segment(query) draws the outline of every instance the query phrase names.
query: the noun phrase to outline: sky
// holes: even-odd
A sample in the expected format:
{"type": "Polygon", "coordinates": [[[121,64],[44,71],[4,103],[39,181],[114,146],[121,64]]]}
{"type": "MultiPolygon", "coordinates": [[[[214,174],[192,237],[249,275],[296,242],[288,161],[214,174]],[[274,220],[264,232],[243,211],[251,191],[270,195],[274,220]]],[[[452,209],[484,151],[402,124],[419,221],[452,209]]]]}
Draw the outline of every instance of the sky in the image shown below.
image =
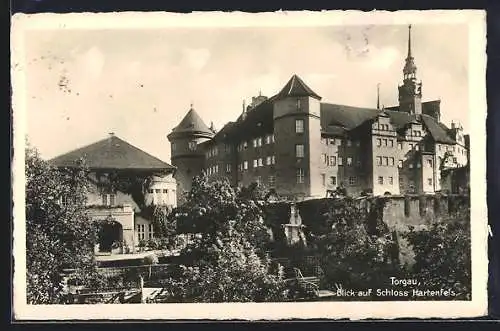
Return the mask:
{"type": "MultiPolygon", "coordinates": [[[[170,162],[170,145],[166,136],[182,119],[192,105],[208,126],[211,122],[218,129],[241,114],[243,99],[248,104],[259,92],[269,97],[277,93],[295,73],[299,75],[325,102],[375,108],[379,83],[381,104],[388,106],[397,105],[397,87],[402,81],[402,70],[407,52],[408,27],[404,25],[370,25],[360,26],[198,28],[124,29],[89,30],[79,29],[29,30],[25,36],[26,112],[28,140],[44,158],[48,159],[105,138],[110,132],[166,162],[170,162]]],[[[416,77],[422,81],[423,101],[441,99],[441,119],[447,126],[453,121],[460,122],[467,133],[469,128],[468,47],[467,24],[419,24],[412,26],[412,50],[418,70],[416,77]]]]}

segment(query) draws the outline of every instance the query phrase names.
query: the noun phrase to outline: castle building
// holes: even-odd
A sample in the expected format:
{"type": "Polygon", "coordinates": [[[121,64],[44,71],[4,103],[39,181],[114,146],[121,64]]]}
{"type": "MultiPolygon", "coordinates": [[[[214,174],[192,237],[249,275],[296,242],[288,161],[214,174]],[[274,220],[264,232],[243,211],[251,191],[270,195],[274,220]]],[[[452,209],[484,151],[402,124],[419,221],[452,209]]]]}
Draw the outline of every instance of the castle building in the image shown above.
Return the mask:
{"type": "Polygon", "coordinates": [[[89,179],[90,185],[87,195],[87,206],[89,216],[95,221],[103,221],[101,226],[105,228],[99,241],[98,252],[135,253],[140,242],[149,240],[155,236],[151,213],[145,213],[146,209],[152,206],[163,206],[169,209],[174,208],[177,202],[176,193],[177,185],[173,176],[176,168],[166,163],[123,140],[111,133],[107,138],[59,156],[48,162],[59,168],[73,168],[79,166],[78,160],[83,159],[89,171],[89,179]]]}
{"type": "Polygon", "coordinates": [[[178,199],[189,189],[192,178],[203,171],[211,178],[227,178],[235,186],[246,186],[256,181],[280,195],[294,199],[324,197],[328,191],[343,187],[350,196],[368,193],[376,195],[391,194],[432,193],[443,190],[441,173],[443,169],[466,167],[468,163],[468,144],[461,125],[453,123],[450,129],[440,121],[440,100],[422,101],[422,82],[417,79],[417,69],[411,48],[411,25],[408,36],[408,52],[403,69],[403,80],[399,88],[399,105],[391,107],[362,108],[325,102],[299,77],[295,74],[276,95],[268,98],[261,95],[253,97],[250,105],[243,104],[243,110],[236,120],[228,123],[218,132],[207,126],[192,107],[182,121],[168,136],[171,146],[173,165],[177,167],[178,199]]]}

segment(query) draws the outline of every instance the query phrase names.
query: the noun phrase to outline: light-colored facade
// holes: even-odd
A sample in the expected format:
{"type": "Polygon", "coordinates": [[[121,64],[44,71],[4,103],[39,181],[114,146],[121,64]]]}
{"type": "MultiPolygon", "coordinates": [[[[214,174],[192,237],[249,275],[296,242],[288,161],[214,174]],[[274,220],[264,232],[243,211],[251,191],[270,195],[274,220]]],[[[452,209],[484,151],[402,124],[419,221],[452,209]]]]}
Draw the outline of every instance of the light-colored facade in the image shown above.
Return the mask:
{"type": "Polygon", "coordinates": [[[108,138],[60,156],[50,161],[55,165],[61,168],[74,167],[74,161],[81,158],[85,159],[90,171],[89,176],[90,188],[87,195],[87,203],[88,213],[93,221],[101,221],[106,233],[105,238],[100,238],[96,252],[135,253],[141,241],[146,241],[154,237],[154,227],[152,221],[151,213],[145,213],[145,209],[150,211],[154,206],[162,206],[168,209],[176,208],[177,202],[177,183],[173,176],[176,168],[159,160],[111,134],[108,138]]]}
{"type": "Polygon", "coordinates": [[[183,175],[178,177],[178,185],[189,187],[192,178],[203,171],[211,178],[226,177],[235,186],[246,186],[253,182],[261,183],[281,195],[297,198],[324,197],[327,191],[343,186],[349,195],[359,195],[363,193],[383,194],[432,193],[442,190],[441,170],[449,168],[459,168],[468,165],[468,147],[462,127],[454,122],[450,129],[440,122],[440,100],[422,102],[422,82],[417,80],[417,69],[411,51],[411,27],[408,42],[408,52],[403,71],[403,83],[398,86],[399,96],[399,106],[383,108],[362,108],[326,103],[295,74],[279,93],[270,98],[260,95],[252,99],[252,104],[248,106],[243,105],[243,111],[236,121],[230,122],[218,132],[208,128],[192,108],[178,127],[168,136],[172,147],[172,162],[183,175]],[[191,122],[192,132],[179,126],[191,122]],[[196,149],[196,159],[185,148],[196,149]]]}

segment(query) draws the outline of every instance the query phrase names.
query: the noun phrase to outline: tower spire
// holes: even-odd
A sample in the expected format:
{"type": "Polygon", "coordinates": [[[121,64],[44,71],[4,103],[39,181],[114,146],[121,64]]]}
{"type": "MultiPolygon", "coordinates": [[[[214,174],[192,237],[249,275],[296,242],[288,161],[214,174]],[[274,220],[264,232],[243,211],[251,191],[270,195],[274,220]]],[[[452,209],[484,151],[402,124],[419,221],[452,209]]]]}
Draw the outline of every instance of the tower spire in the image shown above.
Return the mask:
{"type": "Polygon", "coordinates": [[[408,53],[407,58],[411,58],[412,57],[411,48],[411,23],[408,27],[408,53]]]}
{"type": "Polygon", "coordinates": [[[404,75],[404,79],[414,79],[416,78],[416,74],[417,68],[414,62],[414,58],[412,54],[411,47],[411,25],[409,25],[408,28],[408,50],[407,57],[405,61],[405,65],[403,71],[404,75]]]}

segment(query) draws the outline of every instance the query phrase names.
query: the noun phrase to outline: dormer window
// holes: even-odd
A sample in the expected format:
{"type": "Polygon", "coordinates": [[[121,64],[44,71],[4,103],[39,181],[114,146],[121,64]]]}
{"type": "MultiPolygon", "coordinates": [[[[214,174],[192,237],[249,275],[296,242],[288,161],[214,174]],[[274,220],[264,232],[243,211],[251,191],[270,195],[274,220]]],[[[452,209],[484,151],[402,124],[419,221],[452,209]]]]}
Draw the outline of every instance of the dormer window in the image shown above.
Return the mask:
{"type": "Polygon", "coordinates": [[[297,110],[301,110],[301,101],[299,97],[296,101],[296,104],[297,110]]]}

